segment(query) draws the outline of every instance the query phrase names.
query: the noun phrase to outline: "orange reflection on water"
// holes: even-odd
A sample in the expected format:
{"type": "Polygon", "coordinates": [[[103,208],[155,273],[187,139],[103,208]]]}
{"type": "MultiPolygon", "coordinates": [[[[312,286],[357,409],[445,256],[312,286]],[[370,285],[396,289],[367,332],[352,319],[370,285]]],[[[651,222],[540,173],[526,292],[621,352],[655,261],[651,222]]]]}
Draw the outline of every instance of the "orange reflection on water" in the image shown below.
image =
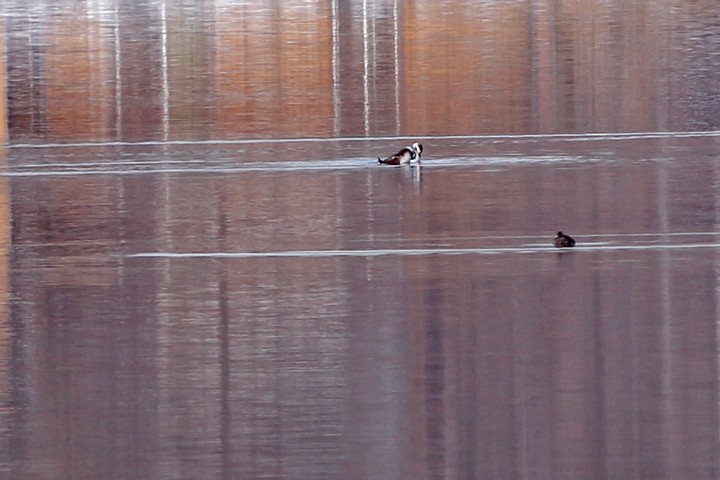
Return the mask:
{"type": "Polygon", "coordinates": [[[332,69],[331,20],[329,5],[325,2],[309,2],[300,4],[291,4],[278,9],[261,8],[246,4],[218,8],[215,38],[216,61],[213,74],[217,100],[217,136],[223,136],[223,131],[235,135],[266,136],[270,134],[281,137],[310,136],[328,136],[332,130],[332,69]]]}
{"type": "MultiPolygon", "coordinates": [[[[5,56],[0,54],[0,144],[3,145],[8,141],[7,135],[8,131],[7,126],[7,100],[6,87],[7,81],[5,63],[5,56]]],[[[0,51],[4,51],[6,46],[4,31],[4,25],[0,22],[0,51]]]]}
{"type": "Polygon", "coordinates": [[[609,2],[535,2],[490,4],[461,0],[446,2],[374,1],[292,2],[227,4],[219,1],[173,4],[61,5],[40,15],[18,0],[6,7],[8,23],[8,93],[12,139],[85,140],[203,139],[213,138],[343,136],[681,130],[718,128],[714,112],[712,53],[717,42],[711,34],[712,21],[699,6],[666,0],[667,8],[648,8],[642,3],[629,8],[609,2]]]}
{"type": "Polygon", "coordinates": [[[107,36],[103,35],[103,25],[87,15],[78,15],[74,8],[58,11],[43,33],[46,43],[43,59],[46,75],[44,79],[44,116],[48,131],[57,139],[71,139],[81,137],[87,139],[111,139],[114,131],[113,104],[111,100],[114,92],[112,71],[113,63],[113,54],[107,36]]]}

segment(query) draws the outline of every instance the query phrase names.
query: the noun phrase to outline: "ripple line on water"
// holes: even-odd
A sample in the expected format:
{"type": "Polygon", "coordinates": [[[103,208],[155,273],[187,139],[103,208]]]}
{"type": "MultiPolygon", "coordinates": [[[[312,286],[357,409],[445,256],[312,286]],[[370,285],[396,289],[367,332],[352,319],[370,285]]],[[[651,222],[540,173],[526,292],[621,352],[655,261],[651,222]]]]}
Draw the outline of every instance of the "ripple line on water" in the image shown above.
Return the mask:
{"type": "Polygon", "coordinates": [[[544,139],[553,140],[612,140],[635,139],[705,137],[720,136],[720,129],[709,131],[672,131],[572,133],[534,134],[463,135],[426,135],[402,136],[336,137],[263,138],[220,140],[222,139],[194,140],[170,140],[164,141],[158,140],[133,142],[121,141],[96,142],[52,143],[33,144],[23,143],[7,145],[7,148],[12,149],[99,147],[152,146],[218,145],[267,144],[296,143],[320,143],[374,141],[409,140],[420,138],[431,140],[520,140],[525,139],[540,140],[544,139]]]}
{"type": "Polygon", "coordinates": [[[557,249],[551,246],[528,246],[493,248],[419,248],[395,249],[322,250],[275,251],[267,252],[143,252],[126,255],[130,258],[147,258],[186,259],[209,258],[213,259],[222,258],[265,258],[284,257],[297,258],[308,257],[312,258],[331,257],[353,257],[396,256],[449,255],[464,255],[471,254],[490,255],[519,253],[570,252],[582,252],[644,250],[713,249],[720,248],[720,243],[696,243],[694,244],[634,245],[618,245],[596,244],[585,246],[578,246],[572,249],[557,249]]]}

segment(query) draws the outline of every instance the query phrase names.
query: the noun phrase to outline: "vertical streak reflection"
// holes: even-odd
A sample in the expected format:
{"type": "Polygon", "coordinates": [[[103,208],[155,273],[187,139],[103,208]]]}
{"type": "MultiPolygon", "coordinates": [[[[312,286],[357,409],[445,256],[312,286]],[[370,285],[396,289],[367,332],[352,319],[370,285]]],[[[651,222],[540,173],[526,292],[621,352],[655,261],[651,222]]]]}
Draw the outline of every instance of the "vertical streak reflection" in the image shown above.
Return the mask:
{"type": "Polygon", "coordinates": [[[369,135],[369,64],[369,47],[368,8],[368,0],[363,0],[362,10],[363,14],[363,101],[364,123],[364,131],[365,137],[369,135]]]}
{"type": "MultiPolygon", "coordinates": [[[[720,304],[720,263],[717,252],[715,257],[715,341],[716,379],[718,388],[715,394],[715,403],[718,409],[717,418],[720,418],[720,312],[717,311],[720,304]]],[[[720,178],[716,177],[714,182],[715,190],[715,218],[716,232],[720,225],[720,178]]],[[[718,170],[716,165],[714,171],[717,175],[718,170]]],[[[716,163],[720,162],[717,158],[716,163]]],[[[717,428],[720,429],[720,424],[717,428]]]]}
{"type": "MultiPolygon", "coordinates": [[[[232,469],[233,447],[231,439],[231,431],[232,417],[230,405],[230,391],[231,387],[230,380],[231,375],[230,336],[229,322],[230,314],[228,287],[228,271],[227,262],[223,262],[219,267],[218,291],[219,299],[219,341],[220,393],[220,417],[219,421],[220,443],[222,450],[222,479],[232,479],[232,469]]],[[[226,224],[221,222],[220,228],[226,224]]]]}
{"type": "Polygon", "coordinates": [[[333,100],[333,132],[335,136],[339,136],[341,127],[341,111],[340,88],[340,71],[339,67],[340,63],[339,40],[339,11],[338,0],[332,0],[331,5],[331,23],[332,35],[331,39],[332,45],[332,74],[333,90],[332,94],[333,100]]]}
{"type": "Polygon", "coordinates": [[[394,71],[394,76],[395,88],[394,92],[395,102],[395,134],[400,135],[401,128],[400,127],[400,100],[399,53],[399,29],[398,0],[393,0],[393,49],[394,71]]]}
{"type": "MultiPolygon", "coordinates": [[[[661,251],[660,256],[661,338],[661,376],[663,411],[662,417],[664,421],[662,426],[664,430],[660,441],[663,447],[664,471],[671,471],[677,463],[676,452],[671,439],[675,430],[673,404],[673,373],[672,328],[671,324],[672,316],[672,304],[670,294],[671,282],[669,276],[669,254],[665,251],[661,251]]],[[[660,222],[660,231],[665,233],[669,230],[667,197],[668,199],[669,183],[667,168],[664,163],[659,166],[658,191],[658,215],[660,222]]]]}
{"type": "MultiPolygon", "coordinates": [[[[5,144],[8,140],[8,131],[7,86],[7,72],[6,68],[7,62],[7,42],[4,40],[0,46],[0,145],[5,144]]],[[[0,38],[5,38],[5,27],[3,23],[0,23],[0,38]]],[[[5,13],[0,9],[0,15],[5,13]]]]}
{"type": "MultiPolygon", "coordinates": [[[[14,334],[11,322],[10,295],[10,266],[11,232],[12,224],[10,200],[10,182],[8,178],[1,178],[0,183],[0,386],[2,392],[0,404],[0,418],[2,422],[0,429],[5,445],[10,445],[7,423],[11,418],[6,409],[10,401],[10,395],[12,387],[11,378],[11,363],[13,335],[14,334]]],[[[5,144],[6,119],[4,89],[5,82],[3,81],[0,91],[3,95],[2,100],[2,137],[0,141],[0,164],[3,168],[7,168],[7,154],[5,144]]],[[[0,75],[5,81],[5,58],[3,50],[0,60],[0,75]]],[[[0,454],[0,462],[8,460],[8,454],[0,454]]],[[[4,28],[0,24],[0,29],[4,28]]]]}
{"type": "Polygon", "coordinates": [[[163,0],[161,4],[161,65],[162,87],[162,124],[163,140],[167,141],[169,137],[169,92],[168,69],[168,36],[166,12],[166,1],[163,0]]]}
{"type": "Polygon", "coordinates": [[[40,6],[29,13],[28,38],[31,47],[28,51],[29,56],[28,60],[30,67],[30,85],[31,99],[30,118],[31,122],[30,127],[31,134],[45,133],[47,129],[47,110],[46,85],[44,49],[42,46],[45,41],[44,34],[45,30],[42,26],[42,20],[46,14],[44,6],[40,6]]]}
{"type": "Polygon", "coordinates": [[[114,66],[115,70],[114,74],[115,96],[115,125],[116,137],[119,141],[123,139],[122,122],[122,91],[121,62],[121,50],[120,27],[119,2],[116,2],[114,6],[113,19],[114,47],[114,66]]]}

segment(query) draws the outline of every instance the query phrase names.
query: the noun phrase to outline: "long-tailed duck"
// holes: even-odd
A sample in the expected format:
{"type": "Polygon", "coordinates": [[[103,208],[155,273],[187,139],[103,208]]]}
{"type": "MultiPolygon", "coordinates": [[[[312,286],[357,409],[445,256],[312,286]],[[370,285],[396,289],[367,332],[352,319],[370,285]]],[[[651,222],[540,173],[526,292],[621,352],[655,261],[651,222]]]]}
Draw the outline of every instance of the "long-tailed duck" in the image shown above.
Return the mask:
{"type": "Polygon", "coordinates": [[[420,164],[420,159],[423,149],[422,144],[416,142],[411,146],[402,148],[399,152],[385,159],[378,158],[378,163],[381,164],[395,165],[408,164],[420,164]]]}
{"type": "Polygon", "coordinates": [[[558,248],[571,247],[575,246],[576,242],[573,238],[567,235],[563,234],[563,232],[559,231],[556,238],[554,240],[554,246],[558,248]]]}

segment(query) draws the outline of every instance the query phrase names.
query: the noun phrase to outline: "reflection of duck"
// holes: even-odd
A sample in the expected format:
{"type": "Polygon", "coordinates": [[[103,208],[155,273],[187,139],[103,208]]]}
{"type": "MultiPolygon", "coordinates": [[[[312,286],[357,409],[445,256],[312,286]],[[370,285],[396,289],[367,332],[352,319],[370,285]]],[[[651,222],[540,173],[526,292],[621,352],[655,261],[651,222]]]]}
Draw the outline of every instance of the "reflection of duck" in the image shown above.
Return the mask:
{"type": "Polygon", "coordinates": [[[378,158],[378,163],[383,164],[395,165],[406,164],[419,164],[423,148],[422,144],[416,142],[411,146],[405,147],[395,154],[385,159],[378,158]]]}
{"type": "Polygon", "coordinates": [[[569,247],[575,247],[576,242],[573,238],[567,235],[563,234],[563,232],[559,231],[556,238],[554,240],[554,246],[558,248],[569,247]]]}
{"type": "Polygon", "coordinates": [[[399,168],[402,180],[405,183],[412,184],[414,189],[419,188],[422,180],[422,168],[399,168]]]}

